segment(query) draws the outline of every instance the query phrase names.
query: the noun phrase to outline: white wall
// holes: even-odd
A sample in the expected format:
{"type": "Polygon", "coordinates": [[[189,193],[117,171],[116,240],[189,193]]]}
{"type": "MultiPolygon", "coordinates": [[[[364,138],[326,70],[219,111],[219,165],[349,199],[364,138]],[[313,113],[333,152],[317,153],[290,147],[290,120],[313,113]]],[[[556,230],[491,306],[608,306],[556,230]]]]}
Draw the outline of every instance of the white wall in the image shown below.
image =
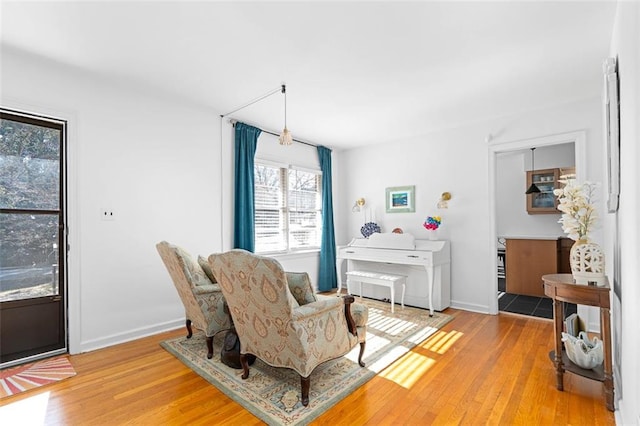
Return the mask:
{"type": "Polygon", "coordinates": [[[620,374],[616,376],[616,398],[621,398],[618,402],[619,410],[616,414],[616,423],[625,425],[640,424],[640,343],[639,337],[640,311],[640,269],[637,264],[640,253],[640,229],[638,225],[640,214],[640,191],[638,183],[640,179],[640,152],[638,148],[640,133],[640,4],[636,2],[618,2],[611,47],[611,56],[618,58],[620,89],[620,172],[621,176],[620,205],[617,215],[611,214],[606,216],[606,231],[607,273],[622,290],[621,298],[613,297],[613,324],[618,328],[614,333],[614,348],[618,353],[613,355],[615,363],[621,361],[616,368],[620,374]],[[616,242],[620,253],[620,272],[615,271],[614,264],[610,259],[614,259],[616,242]]]}
{"type": "MultiPolygon", "coordinates": [[[[496,206],[497,236],[504,237],[531,236],[538,237],[564,236],[562,229],[558,221],[560,214],[528,214],[526,208],[526,171],[531,169],[531,150],[498,153],[496,160],[496,206]]],[[[535,168],[539,170],[552,168],[569,167],[575,165],[575,153],[574,144],[563,144],[552,146],[535,148],[535,168]]]]}
{"type": "Polygon", "coordinates": [[[587,179],[602,182],[603,174],[601,157],[602,135],[601,99],[592,99],[570,104],[427,135],[419,138],[345,151],[339,156],[342,187],[335,207],[337,216],[344,216],[336,235],[338,244],[344,244],[359,233],[362,216],[350,211],[355,199],[363,196],[374,210],[377,221],[386,233],[398,226],[420,238],[427,238],[427,231],[421,227],[426,216],[441,213],[444,220],[438,237],[451,240],[451,257],[452,306],[482,312],[490,312],[491,298],[495,303],[496,293],[495,251],[491,246],[490,217],[489,193],[488,146],[485,140],[487,134],[494,135],[491,144],[496,144],[580,130],[585,130],[587,142],[587,179]],[[416,213],[386,214],[384,206],[385,187],[416,185],[416,213]],[[447,210],[436,210],[436,202],[443,191],[450,191],[453,197],[447,210]]]}
{"type": "Polygon", "coordinates": [[[218,116],[212,111],[142,92],[135,86],[120,85],[115,81],[14,51],[2,46],[2,106],[52,115],[69,120],[69,229],[71,250],[69,254],[69,306],[71,351],[79,352],[113,344],[183,324],[184,311],[175,290],[155,248],[157,241],[166,240],[181,245],[194,254],[207,254],[220,250],[219,166],[220,156],[218,116]],[[115,221],[101,221],[99,213],[102,206],[114,210],[115,221]]]}

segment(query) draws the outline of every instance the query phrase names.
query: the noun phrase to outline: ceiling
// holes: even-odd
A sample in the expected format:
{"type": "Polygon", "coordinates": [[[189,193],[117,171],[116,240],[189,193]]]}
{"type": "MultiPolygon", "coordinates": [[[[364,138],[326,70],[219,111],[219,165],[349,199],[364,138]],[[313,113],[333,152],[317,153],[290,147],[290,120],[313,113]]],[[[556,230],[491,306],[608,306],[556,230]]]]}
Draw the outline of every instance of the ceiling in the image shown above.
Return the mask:
{"type": "MultiPolygon", "coordinates": [[[[417,137],[435,131],[593,97],[600,95],[602,80],[601,63],[608,55],[616,4],[610,1],[571,2],[359,2],[127,2],[4,2],[0,3],[2,47],[21,50],[106,76],[121,84],[134,85],[212,108],[217,115],[227,113],[279,87],[284,81],[287,86],[287,123],[295,138],[340,149],[417,137]]],[[[282,95],[277,93],[232,115],[267,130],[278,131],[283,127],[284,112],[282,95]]]]}

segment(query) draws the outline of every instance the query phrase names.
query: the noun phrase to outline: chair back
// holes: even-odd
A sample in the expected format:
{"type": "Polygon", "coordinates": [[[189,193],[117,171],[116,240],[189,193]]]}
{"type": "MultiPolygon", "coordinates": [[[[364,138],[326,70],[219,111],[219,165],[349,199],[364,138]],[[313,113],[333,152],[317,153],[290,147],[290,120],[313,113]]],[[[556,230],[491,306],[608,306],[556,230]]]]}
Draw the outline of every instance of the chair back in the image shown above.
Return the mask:
{"type": "Polygon", "coordinates": [[[186,317],[191,320],[196,328],[203,330],[207,330],[207,321],[203,312],[194,294],[194,287],[203,283],[210,282],[200,267],[186,251],[179,247],[163,241],[155,245],[170,275],[181,300],[184,306],[186,317]]]}
{"type": "Polygon", "coordinates": [[[259,342],[267,340],[278,340],[285,332],[284,328],[289,327],[293,309],[299,305],[289,289],[285,273],[281,265],[277,260],[257,255],[241,249],[236,249],[220,254],[214,254],[209,257],[209,262],[216,277],[229,307],[236,329],[242,343],[244,353],[260,354],[260,348],[253,346],[259,342]]]}

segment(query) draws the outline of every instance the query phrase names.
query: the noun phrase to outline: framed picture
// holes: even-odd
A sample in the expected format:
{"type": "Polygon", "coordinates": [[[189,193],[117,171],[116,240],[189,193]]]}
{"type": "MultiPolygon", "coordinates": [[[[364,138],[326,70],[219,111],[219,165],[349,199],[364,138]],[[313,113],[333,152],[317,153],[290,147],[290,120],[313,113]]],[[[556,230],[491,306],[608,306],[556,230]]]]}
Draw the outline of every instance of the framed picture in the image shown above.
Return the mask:
{"type": "Polygon", "coordinates": [[[619,85],[617,71],[617,64],[615,58],[608,58],[603,62],[604,82],[604,92],[605,92],[603,109],[604,111],[604,124],[605,138],[607,145],[607,163],[608,185],[608,193],[607,208],[609,213],[614,213],[618,210],[619,200],[620,170],[619,171],[620,153],[620,137],[619,132],[620,128],[619,99],[619,85]]]}
{"type": "Polygon", "coordinates": [[[405,186],[401,187],[392,187],[386,188],[386,213],[396,213],[415,212],[415,186],[405,186]]]}

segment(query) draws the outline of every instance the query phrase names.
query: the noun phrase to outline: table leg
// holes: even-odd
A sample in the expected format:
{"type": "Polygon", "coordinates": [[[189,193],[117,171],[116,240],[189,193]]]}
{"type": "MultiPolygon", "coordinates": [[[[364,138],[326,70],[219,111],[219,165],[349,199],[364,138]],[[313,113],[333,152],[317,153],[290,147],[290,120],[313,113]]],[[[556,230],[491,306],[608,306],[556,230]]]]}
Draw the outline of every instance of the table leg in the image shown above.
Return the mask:
{"type": "Polygon", "coordinates": [[[610,335],[610,310],[607,308],[600,308],[601,336],[604,347],[604,382],[606,406],[611,411],[615,411],[614,402],[614,392],[612,372],[611,336],[610,335]]]}
{"type": "Polygon", "coordinates": [[[554,319],[555,327],[554,331],[555,341],[555,350],[554,363],[556,368],[557,388],[558,390],[563,391],[563,377],[564,369],[562,359],[562,346],[563,344],[561,338],[563,329],[564,315],[563,302],[553,299],[554,319]]]}

